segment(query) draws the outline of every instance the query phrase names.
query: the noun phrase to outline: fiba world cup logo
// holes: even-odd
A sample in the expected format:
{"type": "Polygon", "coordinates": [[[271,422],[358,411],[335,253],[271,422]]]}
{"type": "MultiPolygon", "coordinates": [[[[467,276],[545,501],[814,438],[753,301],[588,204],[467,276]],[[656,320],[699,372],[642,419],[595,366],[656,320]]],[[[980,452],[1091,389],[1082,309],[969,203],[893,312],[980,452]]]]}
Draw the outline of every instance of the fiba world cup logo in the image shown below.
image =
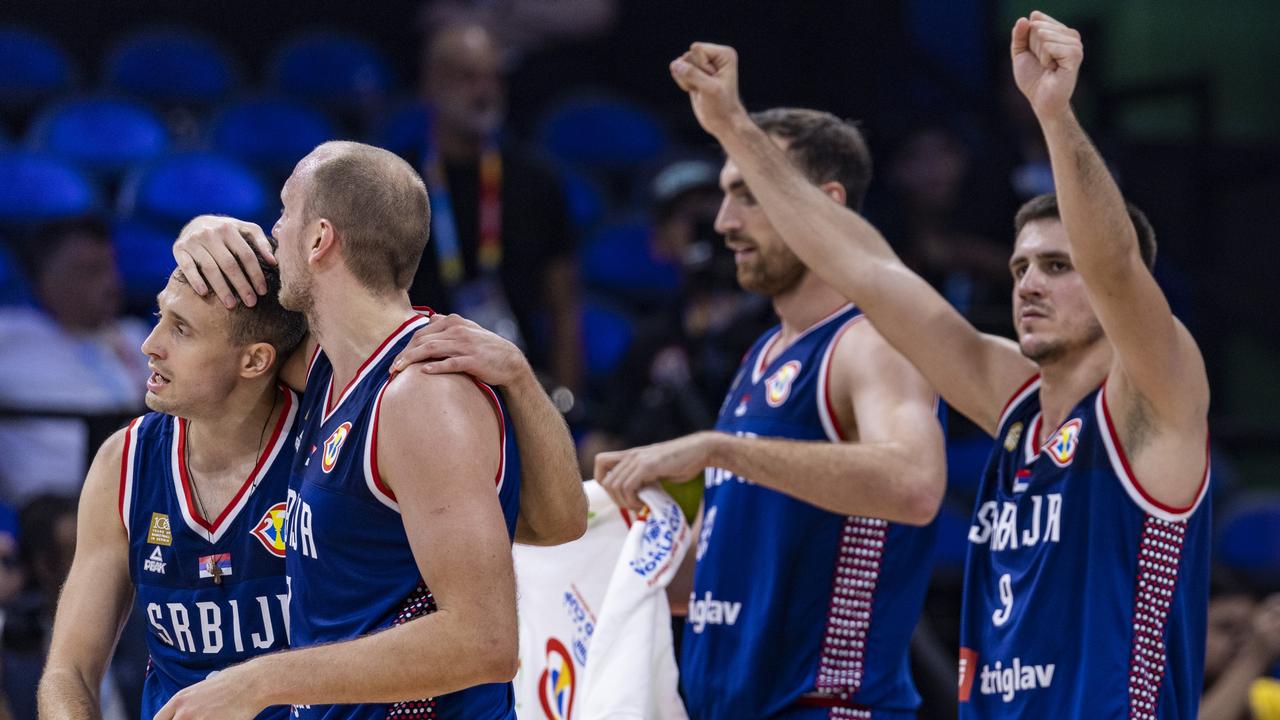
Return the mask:
{"type": "Polygon", "coordinates": [[[540,677],[538,685],[541,704],[546,720],[569,720],[572,716],[572,711],[575,689],[574,683],[575,675],[573,660],[562,642],[555,638],[549,638],[546,646],[547,664],[540,677]]]}

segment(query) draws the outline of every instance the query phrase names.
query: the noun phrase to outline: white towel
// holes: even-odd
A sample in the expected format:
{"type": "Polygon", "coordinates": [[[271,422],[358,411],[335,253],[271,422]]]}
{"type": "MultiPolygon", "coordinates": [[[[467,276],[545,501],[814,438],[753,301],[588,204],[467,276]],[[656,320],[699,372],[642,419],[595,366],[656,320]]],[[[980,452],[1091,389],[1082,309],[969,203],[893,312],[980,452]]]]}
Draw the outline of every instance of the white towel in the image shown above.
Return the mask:
{"type": "Polygon", "coordinates": [[[598,484],[590,480],[584,486],[589,502],[588,530],[580,540],[554,547],[516,546],[513,551],[519,593],[520,665],[515,681],[517,715],[557,720],[592,720],[600,718],[683,720],[687,717],[676,690],[678,682],[665,588],[675,574],[691,539],[678,506],[662,490],[646,491],[641,496],[652,508],[644,522],[634,522],[631,513],[617,507],[598,484]]]}

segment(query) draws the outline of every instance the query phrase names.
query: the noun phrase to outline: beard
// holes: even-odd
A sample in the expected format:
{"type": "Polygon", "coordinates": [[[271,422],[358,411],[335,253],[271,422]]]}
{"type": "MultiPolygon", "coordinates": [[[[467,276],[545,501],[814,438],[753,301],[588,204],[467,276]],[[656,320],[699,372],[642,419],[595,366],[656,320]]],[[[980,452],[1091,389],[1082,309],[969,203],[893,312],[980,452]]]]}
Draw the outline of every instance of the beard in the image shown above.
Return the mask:
{"type": "Polygon", "coordinates": [[[1019,349],[1025,357],[1040,365],[1052,363],[1061,359],[1075,352],[1092,346],[1104,337],[1104,332],[1098,320],[1093,317],[1083,332],[1074,338],[1059,339],[1030,346],[1020,340],[1019,349]]]}
{"type": "Polygon", "coordinates": [[[770,298],[786,293],[796,287],[805,276],[807,269],[799,259],[786,246],[779,246],[767,251],[757,244],[755,257],[737,264],[736,271],[738,282],[743,289],[770,298]]]}
{"type": "Polygon", "coordinates": [[[312,292],[313,278],[303,272],[290,282],[285,282],[283,276],[278,296],[279,303],[284,309],[302,313],[309,318],[314,307],[314,297],[312,292]]]}

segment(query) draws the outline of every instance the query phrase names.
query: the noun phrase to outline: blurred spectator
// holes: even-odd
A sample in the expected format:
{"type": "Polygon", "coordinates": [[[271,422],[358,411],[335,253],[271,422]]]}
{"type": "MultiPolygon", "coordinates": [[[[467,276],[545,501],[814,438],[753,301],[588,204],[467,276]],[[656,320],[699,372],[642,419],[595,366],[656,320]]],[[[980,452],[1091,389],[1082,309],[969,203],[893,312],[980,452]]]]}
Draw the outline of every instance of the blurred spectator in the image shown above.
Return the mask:
{"type": "Polygon", "coordinates": [[[1002,329],[1009,324],[1009,284],[1011,283],[1007,263],[1011,233],[1002,205],[981,202],[969,152],[958,134],[941,124],[923,126],[906,135],[891,159],[886,172],[886,183],[892,194],[886,216],[880,220],[887,237],[896,244],[905,262],[934,285],[963,313],[988,327],[994,322],[1002,329]],[[971,309],[991,317],[972,318],[971,309]]]}
{"type": "Polygon", "coordinates": [[[1239,584],[1224,583],[1218,576],[1209,606],[1205,661],[1205,690],[1199,716],[1201,720],[1273,720],[1280,717],[1280,682],[1269,674],[1276,662],[1280,660],[1280,592],[1258,600],[1255,594],[1239,584]]]}
{"type": "Polygon", "coordinates": [[[596,452],[659,442],[713,426],[720,404],[745,351],[762,332],[777,323],[767,299],[743,291],[737,284],[735,262],[713,227],[722,195],[718,185],[719,165],[697,158],[671,163],[654,177],[650,192],[653,209],[653,254],[681,269],[681,289],[664,310],[648,314],[639,322],[631,351],[606,387],[598,388],[596,403],[590,405],[594,431],[580,443],[580,460],[585,476],[590,477],[596,452]]]}
{"type": "Polygon", "coordinates": [[[535,368],[551,374],[556,382],[573,390],[578,388],[582,363],[578,315],[578,284],[573,256],[575,244],[558,178],[523,150],[499,140],[506,96],[497,43],[489,32],[476,24],[444,28],[429,39],[424,51],[423,93],[432,111],[426,157],[408,159],[421,169],[431,195],[432,233],[409,295],[414,303],[443,311],[460,313],[523,347],[535,368]]]}
{"type": "MultiPolygon", "coordinates": [[[[58,221],[34,231],[19,251],[32,286],[38,306],[0,308],[0,402],[3,408],[100,414],[131,413],[141,411],[147,362],[139,348],[149,329],[137,318],[121,318],[121,283],[107,226],[96,217],[58,221]]],[[[0,450],[6,461],[0,471],[0,496],[18,505],[26,497],[47,492],[76,495],[86,471],[88,431],[82,421],[55,419],[16,419],[0,421],[0,450]]]]}
{"type": "MultiPolygon", "coordinates": [[[[0,651],[4,646],[3,642],[4,630],[9,608],[22,589],[25,577],[23,571],[19,554],[17,517],[12,508],[0,502],[0,651]]],[[[0,657],[0,720],[10,720],[12,715],[4,683],[4,664],[0,657]]]]}
{"type": "Polygon", "coordinates": [[[505,52],[518,56],[552,43],[582,39],[603,34],[611,28],[618,16],[618,0],[434,0],[425,4],[422,23],[429,28],[481,23],[493,32],[505,52]]]}
{"type": "Polygon", "coordinates": [[[39,495],[22,507],[18,519],[22,566],[26,576],[25,586],[10,605],[6,614],[3,636],[3,683],[15,718],[35,718],[36,689],[46,654],[58,593],[74,555],[76,508],[74,499],[57,495],[39,495]]]}

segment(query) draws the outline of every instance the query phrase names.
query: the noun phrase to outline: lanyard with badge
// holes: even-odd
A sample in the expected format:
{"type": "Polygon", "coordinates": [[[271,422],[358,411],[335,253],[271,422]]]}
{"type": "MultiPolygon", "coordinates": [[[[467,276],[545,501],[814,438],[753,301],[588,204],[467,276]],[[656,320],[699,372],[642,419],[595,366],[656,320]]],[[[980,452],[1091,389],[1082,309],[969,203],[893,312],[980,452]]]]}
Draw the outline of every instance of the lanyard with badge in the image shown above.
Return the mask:
{"type": "Polygon", "coordinates": [[[503,257],[502,238],[502,187],[503,169],[501,155],[497,143],[491,140],[486,142],[481,152],[479,167],[477,278],[467,281],[455,216],[443,161],[431,141],[424,156],[423,168],[430,200],[434,240],[441,279],[455,306],[455,311],[524,349],[525,345],[509,302],[502,288],[499,272],[503,257]]]}

